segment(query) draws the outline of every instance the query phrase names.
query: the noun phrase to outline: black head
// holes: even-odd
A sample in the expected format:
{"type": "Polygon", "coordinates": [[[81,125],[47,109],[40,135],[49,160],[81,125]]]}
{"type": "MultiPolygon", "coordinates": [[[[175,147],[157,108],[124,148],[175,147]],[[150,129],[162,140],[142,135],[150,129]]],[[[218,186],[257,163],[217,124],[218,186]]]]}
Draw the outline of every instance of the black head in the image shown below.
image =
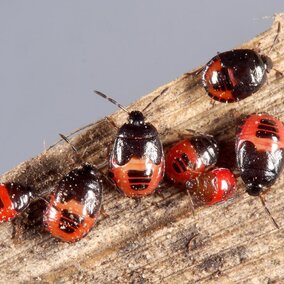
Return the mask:
{"type": "Polygon", "coordinates": [[[135,125],[137,126],[145,124],[144,114],[143,116],[142,112],[138,111],[133,111],[129,113],[129,117],[128,118],[129,124],[135,125]]]}
{"type": "Polygon", "coordinates": [[[270,58],[270,57],[263,55],[261,55],[261,58],[264,64],[266,72],[269,73],[270,71],[273,67],[273,63],[271,59],[270,58]]]}
{"type": "Polygon", "coordinates": [[[90,164],[86,163],[82,165],[81,170],[82,174],[86,175],[90,174],[89,175],[99,178],[100,176],[99,171],[93,166],[90,164]]]}
{"type": "Polygon", "coordinates": [[[261,169],[257,169],[249,168],[244,170],[241,170],[240,174],[245,184],[247,189],[247,193],[254,196],[258,195],[264,190],[272,185],[275,181],[277,174],[274,172],[261,169]]]}
{"type": "Polygon", "coordinates": [[[254,196],[258,196],[263,190],[263,186],[260,184],[255,183],[251,183],[246,185],[247,189],[248,190],[246,190],[248,194],[254,196]]]}

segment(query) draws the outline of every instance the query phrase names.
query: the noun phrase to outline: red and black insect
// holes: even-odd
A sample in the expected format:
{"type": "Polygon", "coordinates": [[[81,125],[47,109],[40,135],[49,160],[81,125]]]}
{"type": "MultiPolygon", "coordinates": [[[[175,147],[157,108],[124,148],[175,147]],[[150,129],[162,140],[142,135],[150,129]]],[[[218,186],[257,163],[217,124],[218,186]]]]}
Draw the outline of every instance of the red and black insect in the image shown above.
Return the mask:
{"type": "Polygon", "coordinates": [[[237,164],[240,171],[240,175],[247,188],[247,192],[251,195],[258,195],[262,192],[264,188],[269,187],[274,183],[284,167],[284,125],[279,120],[272,116],[264,113],[253,114],[244,119],[242,123],[239,127],[236,139],[236,150],[237,164]]]}
{"type": "Polygon", "coordinates": [[[129,112],[121,105],[101,92],[95,91],[95,93],[110,101],[128,113],[128,122],[123,125],[118,131],[110,157],[109,162],[109,175],[116,185],[119,190],[128,197],[142,197],[153,193],[158,186],[163,177],[164,171],[164,157],[163,148],[156,129],[152,124],[146,122],[142,112],[138,111],[133,111],[129,112]]]}
{"type": "Polygon", "coordinates": [[[171,147],[167,153],[165,161],[166,167],[166,174],[169,179],[175,183],[183,185],[189,180],[195,178],[204,172],[212,168],[216,163],[218,158],[219,150],[217,143],[213,136],[209,135],[197,135],[199,136],[194,136],[188,139],[184,139],[178,142],[171,147]]]}
{"type": "Polygon", "coordinates": [[[202,80],[203,85],[210,96],[215,100],[222,102],[235,102],[243,99],[258,91],[265,82],[267,78],[266,74],[272,69],[272,61],[268,56],[260,55],[255,51],[248,49],[237,49],[221,53],[211,59],[206,65],[203,71],[202,80]]]}
{"type": "Polygon", "coordinates": [[[211,171],[203,173],[194,179],[189,180],[186,184],[186,188],[188,192],[193,199],[203,204],[211,205],[218,202],[224,201],[234,196],[236,192],[236,180],[234,176],[231,171],[225,168],[216,168],[211,171]]]}
{"type": "Polygon", "coordinates": [[[55,188],[54,192],[51,196],[48,206],[44,214],[44,222],[48,230],[51,234],[53,236],[67,242],[74,242],[79,240],[85,236],[93,227],[97,219],[102,201],[102,186],[99,173],[96,168],[88,164],[85,164],[80,167],[73,170],[66,175],[63,179],[59,181],[55,188]]]}
{"type": "Polygon", "coordinates": [[[6,221],[10,221],[11,220],[24,211],[28,206],[33,198],[32,192],[31,192],[30,188],[22,186],[22,185],[15,183],[1,183],[0,186],[0,222],[6,221]]]}

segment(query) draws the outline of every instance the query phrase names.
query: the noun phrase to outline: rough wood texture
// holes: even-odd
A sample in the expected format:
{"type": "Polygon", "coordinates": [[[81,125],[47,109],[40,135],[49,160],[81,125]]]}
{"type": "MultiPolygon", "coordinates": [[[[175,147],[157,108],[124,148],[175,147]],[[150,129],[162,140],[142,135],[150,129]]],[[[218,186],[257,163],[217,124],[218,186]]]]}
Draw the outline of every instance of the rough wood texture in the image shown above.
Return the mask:
{"type": "MultiPolygon", "coordinates": [[[[44,202],[36,202],[23,216],[12,223],[1,224],[0,240],[1,266],[0,283],[180,283],[284,283],[284,174],[280,178],[266,196],[266,204],[281,228],[276,230],[258,198],[251,197],[244,193],[244,185],[238,180],[238,196],[228,202],[210,207],[197,207],[194,217],[190,212],[188,199],[185,193],[170,187],[163,189],[163,196],[157,194],[143,199],[139,202],[123,197],[107,185],[104,192],[104,208],[109,216],[101,216],[97,225],[87,237],[75,244],[62,243],[52,238],[43,230],[41,222],[41,212],[44,202]]],[[[284,121],[284,79],[272,70],[268,77],[268,82],[259,92],[241,102],[232,104],[212,103],[201,85],[200,75],[186,74],[149,94],[134,104],[129,108],[142,110],[148,103],[162,93],[146,111],[145,115],[158,129],[165,144],[177,139],[177,135],[168,130],[173,129],[185,134],[185,128],[213,134],[221,144],[223,157],[219,164],[234,167],[233,143],[235,131],[236,118],[241,115],[259,111],[266,111],[284,121]]],[[[16,181],[32,186],[37,193],[45,190],[71,169],[76,166],[70,146],[65,143],[59,143],[33,159],[24,163],[2,176],[1,181],[16,181]]],[[[98,165],[107,159],[107,153],[116,132],[108,120],[104,119],[73,135],[72,141],[79,150],[84,160],[98,165]]],[[[283,30],[270,52],[279,22],[284,26],[284,13],[277,16],[272,28],[241,47],[257,48],[264,54],[269,53],[276,69],[283,72],[284,68],[284,55],[283,30]]],[[[120,111],[110,116],[120,126],[125,120],[127,115],[120,111]]],[[[95,97],[98,107],[107,102],[95,97]]]]}

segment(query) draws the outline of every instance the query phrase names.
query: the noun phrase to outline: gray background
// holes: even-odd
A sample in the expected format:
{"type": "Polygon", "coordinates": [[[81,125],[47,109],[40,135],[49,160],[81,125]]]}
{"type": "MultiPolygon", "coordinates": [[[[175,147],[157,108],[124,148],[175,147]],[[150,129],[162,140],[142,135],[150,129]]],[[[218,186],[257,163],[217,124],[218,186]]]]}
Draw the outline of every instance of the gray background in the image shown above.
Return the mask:
{"type": "Polygon", "coordinates": [[[0,174],[13,167],[18,163],[38,154],[47,146],[58,140],[58,132],[67,133],[79,127],[94,121],[116,110],[111,104],[93,95],[92,90],[97,89],[103,91],[126,105],[151,91],[157,87],[206,62],[218,52],[228,50],[250,39],[271,26],[273,14],[284,10],[284,0],[274,1],[245,0],[231,1],[226,0],[218,1],[185,1],[180,0],[140,1],[135,0],[115,1],[62,1],[2,1],[0,3],[0,85],[1,103],[0,120],[1,124],[0,155],[0,174]]]}

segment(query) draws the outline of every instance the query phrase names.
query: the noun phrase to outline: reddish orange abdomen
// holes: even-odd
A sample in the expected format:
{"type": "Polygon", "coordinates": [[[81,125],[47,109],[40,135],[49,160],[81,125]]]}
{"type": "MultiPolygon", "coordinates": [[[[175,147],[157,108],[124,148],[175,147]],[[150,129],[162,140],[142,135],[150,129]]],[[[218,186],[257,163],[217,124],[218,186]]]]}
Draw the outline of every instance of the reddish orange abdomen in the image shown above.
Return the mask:
{"type": "Polygon", "coordinates": [[[110,173],[118,188],[120,190],[128,197],[142,197],[153,193],[158,186],[161,181],[163,177],[164,167],[164,160],[162,159],[161,163],[157,165],[153,163],[150,159],[146,158],[143,159],[141,158],[132,157],[127,164],[120,166],[116,164],[114,160],[111,161],[110,173]]]}

